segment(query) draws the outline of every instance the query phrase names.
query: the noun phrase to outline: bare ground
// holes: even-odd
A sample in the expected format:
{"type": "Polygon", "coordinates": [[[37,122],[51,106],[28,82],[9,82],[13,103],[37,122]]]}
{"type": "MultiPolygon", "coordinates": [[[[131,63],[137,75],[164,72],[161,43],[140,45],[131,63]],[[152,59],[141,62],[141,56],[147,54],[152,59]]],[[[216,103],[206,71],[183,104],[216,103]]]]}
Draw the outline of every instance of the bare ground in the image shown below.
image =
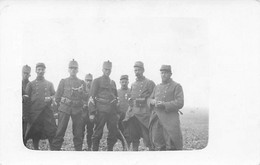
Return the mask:
{"type": "MultiPolygon", "coordinates": [[[[208,110],[198,109],[187,109],[187,108],[182,110],[183,114],[184,115],[180,115],[181,125],[183,137],[184,146],[184,150],[195,150],[202,149],[206,147],[208,143],[208,110]]],[[[62,150],[67,151],[72,151],[74,150],[73,145],[73,140],[71,122],[70,122],[67,129],[64,139],[64,142],[62,146],[62,150]]],[[[106,151],[106,144],[107,130],[105,127],[103,137],[100,143],[100,146],[99,151],[106,151]]],[[[41,151],[42,150],[49,150],[48,140],[41,140],[39,146],[41,151]]],[[[114,147],[114,151],[122,151],[122,146],[120,141],[118,140],[114,147]]],[[[146,151],[149,149],[145,148],[142,139],[139,148],[140,151],[146,151]]],[[[29,140],[27,144],[27,148],[32,149],[33,149],[32,142],[32,140],[29,140]]],[[[83,148],[87,148],[86,143],[86,137],[84,140],[83,148]]]]}

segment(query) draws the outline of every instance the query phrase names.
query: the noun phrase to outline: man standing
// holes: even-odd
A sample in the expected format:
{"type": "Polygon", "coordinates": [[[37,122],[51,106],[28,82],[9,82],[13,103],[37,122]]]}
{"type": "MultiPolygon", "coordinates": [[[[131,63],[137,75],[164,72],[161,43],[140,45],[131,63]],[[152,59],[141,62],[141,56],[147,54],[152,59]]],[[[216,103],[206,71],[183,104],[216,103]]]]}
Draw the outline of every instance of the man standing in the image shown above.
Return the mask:
{"type": "Polygon", "coordinates": [[[25,65],[24,67],[23,65],[22,72],[22,120],[23,136],[23,142],[25,146],[27,142],[24,137],[25,137],[25,133],[27,125],[28,118],[29,104],[29,97],[26,97],[25,91],[26,89],[27,84],[29,83],[29,79],[31,70],[31,67],[27,65],[25,65]]]}
{"type": "Polygon", "coordinates": [[[88,102],[89,98],[90,91],[91,85],[93,78],[92,73],[91,75],[90,73],[85,76],[86,90],[86,96],[87,98],[85,104],[84,102],[83,111],[83,116],[82,114],[83,120],[83,141],[84,139],[85,128],[87,131],[87,143],[88,147],[87,150],[90,151],[91,151],[92,145],[92,138],[91,140],[93,133],[94,123],[90,121],[89,116],[88,102]]]}
{"type": "Polygon", "coordinates": [[[148,97],[152,94],[153,89],[155,85],[154,82],[148,79],[143,75],[144,71],[144,66],[143,62],[139,61],[137,61],[134,66],[134,70],[136,77],[136,81],[132,84],[131,89],[131,98],[129,99],[129,103],[130,107],[127,112],[124,121],[126,126],[126,130],[129,134],[130,135],[130,139],[126,141],[131,141],[133,144],[133,149],[134,151],[138,151],[138,147],[140,143],[140,138],[142,137],[145,145],[150,149],[152,149],[149,141],[149,132],[148,128],[150,116],[150,111],[147,105],[147,101],[148,97]]]}
{"type": "Polygon", "coordinates": [[[55,93],[53,84],[45,79],[44,76],[46,67],[44,63],[38,63],[36,66],[36,70],[37,76],[36,80],[33,81],[28,83],[26,89],[26,97],[28,97],[30,102],[30,108],[28,116],[28,120],[27,129],[25,135],[25,140],[32,138],[33,142],[34,149],[37,150],[39,149],[39,143],[40,139],[43,139],[48,138],[50,146],[50,150],[52,148],[51,143],[56,131],[56,125],[52,110],[51,109],[51,104],[55,93]]]}
{"type": "Polygon", "coordinates": [[[59,84],[55,98],[56,101],[59,107],[58,110],[58,126],[57,131],[55,137],[53,141],[53,150],[60,150],[62,145],[67,127],[70,118],[70,116],[72,120],[73,138],[74,147],[76,151],[82,151],[83,136],[82,123],[83,125],[82,118],[83,104],[83,100],[85,97],[84,93],[86,88],[85,83],[84,81],[77,78],[78,68],[78,62],[73,59],[69,64],[69,70],[68,70],[70,75],[69,77],[61,80],[59,84]]]}
{"type": "Polygon", "coordinates": [[[152,112],[149,129],[150,133],[150,139],[152,144],[156,150],[182,150],[183,146],[183,142],[181,130],[180,125],[179,114],[179,110],[183,107],[184,103],[184,98],[183,93],[182,86],[171,79],[172,74],[170,65],[162,65],[160,69],[161,73],[162,83],[157,85],[154,90],[152,95],[148,100],[148,105],[150,105],[153,110],[152,112]]]}
{"type": "Polygon", "coordinates": [[[103,63],[103,76],[94,79],[92,86],[91,85],[89,104],[90,112],[90,120],[93,121],[95,117],[95,123],[94,132],[92,138],[93,146],[92,150],[94,151],[98,151],[99,147],[100,139],[102,138],[104,125],[107,124],[108,131],[107,142],[107,150],[109,151],[113,151],[113,147],[117,140],[117,134],[119,133],[117,127],[118,118],[117,97],[117,90],[115,82],[109,78],[110,74],[111,74],[112,64],[110,61],[107,61],[103,63]]]}
{"type": "MultiPolygon", "coordinates": [[[[128,77],[128,75],[122,75],[120,78],[120,80],[121,88],[117,90],[118,94],[118,99],[119,97],[118,104],[120,115],[120,116],[118,124],[119,129],[121,132],[125,137],[130,136],[125,131],[123,126],[123,122],[122,122],[125,117],[126,112],[129,106],[128,101],[129,96],[130,98],[130,89],[128,87],[129,82],[128,77]]],[[[118,138],[122,143],[123,148],[125,151],[125,144],[123,139],[120,133],[118,136],[118,138]]],[[[128,139],[130,138],[125,138],[128,139]]],[[[129,141],[128,143],[130,143],[129,141]]]]}

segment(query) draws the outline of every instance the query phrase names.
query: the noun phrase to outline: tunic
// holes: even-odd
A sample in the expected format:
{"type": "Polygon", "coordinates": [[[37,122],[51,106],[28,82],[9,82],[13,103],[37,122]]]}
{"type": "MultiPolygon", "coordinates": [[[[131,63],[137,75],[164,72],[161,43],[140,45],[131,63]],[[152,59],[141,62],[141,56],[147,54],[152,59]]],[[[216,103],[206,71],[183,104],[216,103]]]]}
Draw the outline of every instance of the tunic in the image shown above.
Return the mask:
{"type": "Polygon", "coordinates": [[[130,90],[129,88],[125,89],[121,89],[123,88],[119,89],[118,90],[119,105],[119,109],[121,113],[126,113],[127,110],[129,106],[128,101],[129,96],[130,98],[130,90]]]}
{"type": "Polygon", "coordinates": [[[126,116],[125,121],[134,116],[146,127],[148,128],[150,116],[150,111],[146,103],[148,97],[152,94],[154,86],[155,86],[154,82],[148,79],[143,76],[142,78],[136,80],[131,86],[130,95],[131,95],[131,99],[135,101],[133,102],[137,102],[134,100],[140,99],[144,99],[144,100],[140,102],[140,106],[139,106],[135,104],[134,105],[131,109],[130,107],[126,113],[126,116]]]}
{"type": "Polygon", "coordinates": [[[30,123],[27,128],[26,135],[25,135],[27,140],[31,135],[33,139],[37,134],[37,138],[45,138],[47,137],[41,135],[51,136],[54,136],[56,129],[55,119],[54,119],[52,110],[51,109],[51,101],[49,102],[45,102],[45,97],[49,97],[54,95],[55,93],[54,87],[52,83],[48,81],[43,78],[38,78],[38,77],[33,81],[28,83],[26,89],[26,94],[29,96],[30,100],[29,119],[29,123],[30,123]],[[49,123],[46,125],[42,123],[44,123],[49,123]]]}
{"type": "Polygon", "coordinates": [[[153,110],[149,124],[150,138],[151,141],[155,147],[161,147],[165,145],[166,149],[182,149],[183,145],[182,133],[181,132],[179,116],[179,110],[183,107],[184,103],[184,97],[183,93],[182,86],[171,79],[165,84],[158,84],[154,89],[153,93],[148,101],[148,105],[150,105],[150,99],[154,99],[157,101],[163,101],[164,103],[165,109],[159,108],[152,106],[151,107],[153,110]]]}
{"type": "Polygon", "coordinates": [[[62,79],[59,84],[55,98],[56,102],[60,105],[58,110],[63,112],[67,114],[77,114],[82,112],[83,102],[86,98],[85,92],[86,86],[84,81],[79,79],[76,77],[69,77],[65,79],[62,79]],[[80,92],[76,90],[72,90],[80,87],[82,87],[83,91],[84,92],[80,92]]]}

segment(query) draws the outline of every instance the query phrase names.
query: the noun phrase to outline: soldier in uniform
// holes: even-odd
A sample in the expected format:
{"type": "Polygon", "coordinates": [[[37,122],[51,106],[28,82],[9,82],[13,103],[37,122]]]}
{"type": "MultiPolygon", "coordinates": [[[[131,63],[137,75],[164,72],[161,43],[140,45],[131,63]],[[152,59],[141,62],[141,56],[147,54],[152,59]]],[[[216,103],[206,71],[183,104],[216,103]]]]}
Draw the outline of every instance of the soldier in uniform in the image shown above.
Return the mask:
{"type": "Polygon", "coordinates": [[[32,138],[35,151],[39,149],[39,143],[40,139],[44,139],[48,138],[50,146],[50,148],[52,148],[51,143],[56,131],[56,125],[52,110],[51,109],[51,103],[52,103],[55,92],[53,84],[45,79],[44,76],[46,67],[44,63],[40,63],[36,64],[36,70],[37,76],[36,80],[33,81],[28,83],[26,89],[26,95],[29,99],[30,103],[30,107],[28,115],[28,122],[26,131],[25,136],[25,140],[32,138]]]}
{"type": "Polygon", "coordinates": [[[110,74],[111,74],[112,64],[110,61],[107,61],[103,63],[103,76],[97,78],[93,81],[90,92],[89,106],[90,110],[90,115],[89,117],[92,122],[95,118],[95,123],[94,132],[92,138],[93,146],[92,150],[94,151],[98,151],[99,147],[100,139],[102,138],[104,125],[107,124],[108,131],[107,144],[107,150],[109,151],[113,151],[113,147],[117,140],[117,134],[119,133],[117,128],[118,120],[118,114],[119,114],[117,106],[117,90],[115,82],[109,78],[110,74]]]}
{"type": "Polygon", "coordinates": [[[162,65],[160,69],[161,73],[162,83],[158,84],[154,89],[153,93],[148,100],[148,105],[151,106],[152,112],[149,128],[150,138],[152,144],[155,150],[182,150],[183,146],[183,140],[180,125],[179,112],[181,113],[179,110],[183,107],[184,103],[184,99],[182,87],[180,84],[172,80],[171,77],[172,74],[170,65],[162,65]]]}
{"type": "Polygon", "coordinates": [[[56,101],[59,107],[58,110],[58,126],[57,131],[55,137],[53,141],[53,150],[60,150],[62,145],[67,127],[70,118],[70,116],[72,120],[73,138],[74,147],[76,151],[82,151],[83,137],[82,123],[83,125],[82,115],[85,93],[86,86],[84,81],[77,78],[78,68],[78,63],[73,58],[73,60],[69,62],[69,70],[68,70],[70,75],[69,77],[61,80],[59,84],[55,98],[56,101]]]}
{"type": "Polygon", "coordinates": [[[29,99],[30,98],[26,97],[25,91],[26,87],[29,82],[29,79],[31,71],[31,67],[27,65],[25,65],[24,67],[23,65],[22,72],[22,104],[23,102],[22,107],[22,120],[23,136],[23,142],[25,146],[27,142],[26,140],[25,142],[25,133],[27,125],[28,118],[29,104],[29,99]]]}
{"type": "Polygon", "coordinates": [[[149,140],[149,132],[148,128],[150,116],[150,111],[147,105],[147,100],[150,96],[152,93],[153,89],[155,85],[154,82],[148,79],[143,75],[144,71],[144,66],[143,62],[139,61],[137,61],[134,65],[134,71],[136,76],[136,80],[131,86],[129,103],[130,107],[126,113],[126,118],[125,116],[124,122],[126,126],[126,131],[130,135],[130,139],[126,140],[129,142],[129,141],[133,143],[133,150],[138,152],[138,148],[140,143],[140,138],[142,137],[145,145],[151,150],[151,146],[149,140]]]}
{"type": "Polygon", "coordinates": [[[84,101],[83,113],[82,118],[83,116],[83,141],[84,139],[85,128],[87,131],[87,142],[88,148],[85,150],[91,151],[92,145],[92,138],[91,140],[93,133],[94,123],[90,121],[89,117],[88,102],[89,96],[91,85],[93,78],[92,73],[91,75],[90,73],[85,76],[86,89],[86,93],[87,99],[85,103],[84,101]]]}
{"type": "MultiPolygon", "coordinates": [[[[130,136],[125,131],[124,129],[123,122],[122,122],[125,117],[126,112],[129,106],[128,101],[129,96],[130,98],[130,89],[128,87],[129,82],[128,77],[128,75],[122,75],[120,78],[120,80],[121,88],[117,90],[118,94],[118,104],[120,115],[119,121],[118,124],[119,129],[125,137],[130,136]]],[[[123,139],[122,138],[121,134],[119,134],[118,137],[118,139],[122,142],[123,150],[125,150],[125,144],[123,139]]],[[[130,139],[128,138],[127,138],[125,139],[130,139]]]]}

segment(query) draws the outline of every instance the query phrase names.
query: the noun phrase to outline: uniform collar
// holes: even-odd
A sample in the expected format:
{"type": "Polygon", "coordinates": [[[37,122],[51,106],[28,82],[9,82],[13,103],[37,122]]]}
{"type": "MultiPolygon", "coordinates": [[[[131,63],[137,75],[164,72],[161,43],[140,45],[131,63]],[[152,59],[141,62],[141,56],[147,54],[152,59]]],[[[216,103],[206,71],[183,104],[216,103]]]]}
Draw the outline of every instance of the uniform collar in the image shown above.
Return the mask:
{"type": "Polygon", "coordinates": [[[121,87],[121,90],[128,90],[130,88],[126,87],[126,88],[121,87]]]}
{"type": "Polygon", "coordinates": [[[165,85],[171,83],[173,81],[171,77],[166,83],[161,82],[163,83],[160,84],[165,85]]]}
{"type": "Polygon", "coordinates": [[[109,76],[107,76],[103,74],[103,76],[101,76],[105,79],[110,80],[109,76]]]}
{"type": "Polygon", "coordinates": [[[36,80],[41,81],[46,79],[43,77],[38,77],[37,75],[36,80]]]}
{"type": "Polygon", "coordinates": [[[23,78],[22,83],[28,83],[29,81],[29,79],[24,79],[23,78]]]}
{"type": "Polygon", "coordinates": [[[77,79],[77,76],[71,76],[68,78],[73,79],[77,79]]]}
{"type": "Polygon", "coordinates": [[[141,81],[145,79],[145,76],[141,76],[140,78],[136,78],[136,81],[141,81]]]}

